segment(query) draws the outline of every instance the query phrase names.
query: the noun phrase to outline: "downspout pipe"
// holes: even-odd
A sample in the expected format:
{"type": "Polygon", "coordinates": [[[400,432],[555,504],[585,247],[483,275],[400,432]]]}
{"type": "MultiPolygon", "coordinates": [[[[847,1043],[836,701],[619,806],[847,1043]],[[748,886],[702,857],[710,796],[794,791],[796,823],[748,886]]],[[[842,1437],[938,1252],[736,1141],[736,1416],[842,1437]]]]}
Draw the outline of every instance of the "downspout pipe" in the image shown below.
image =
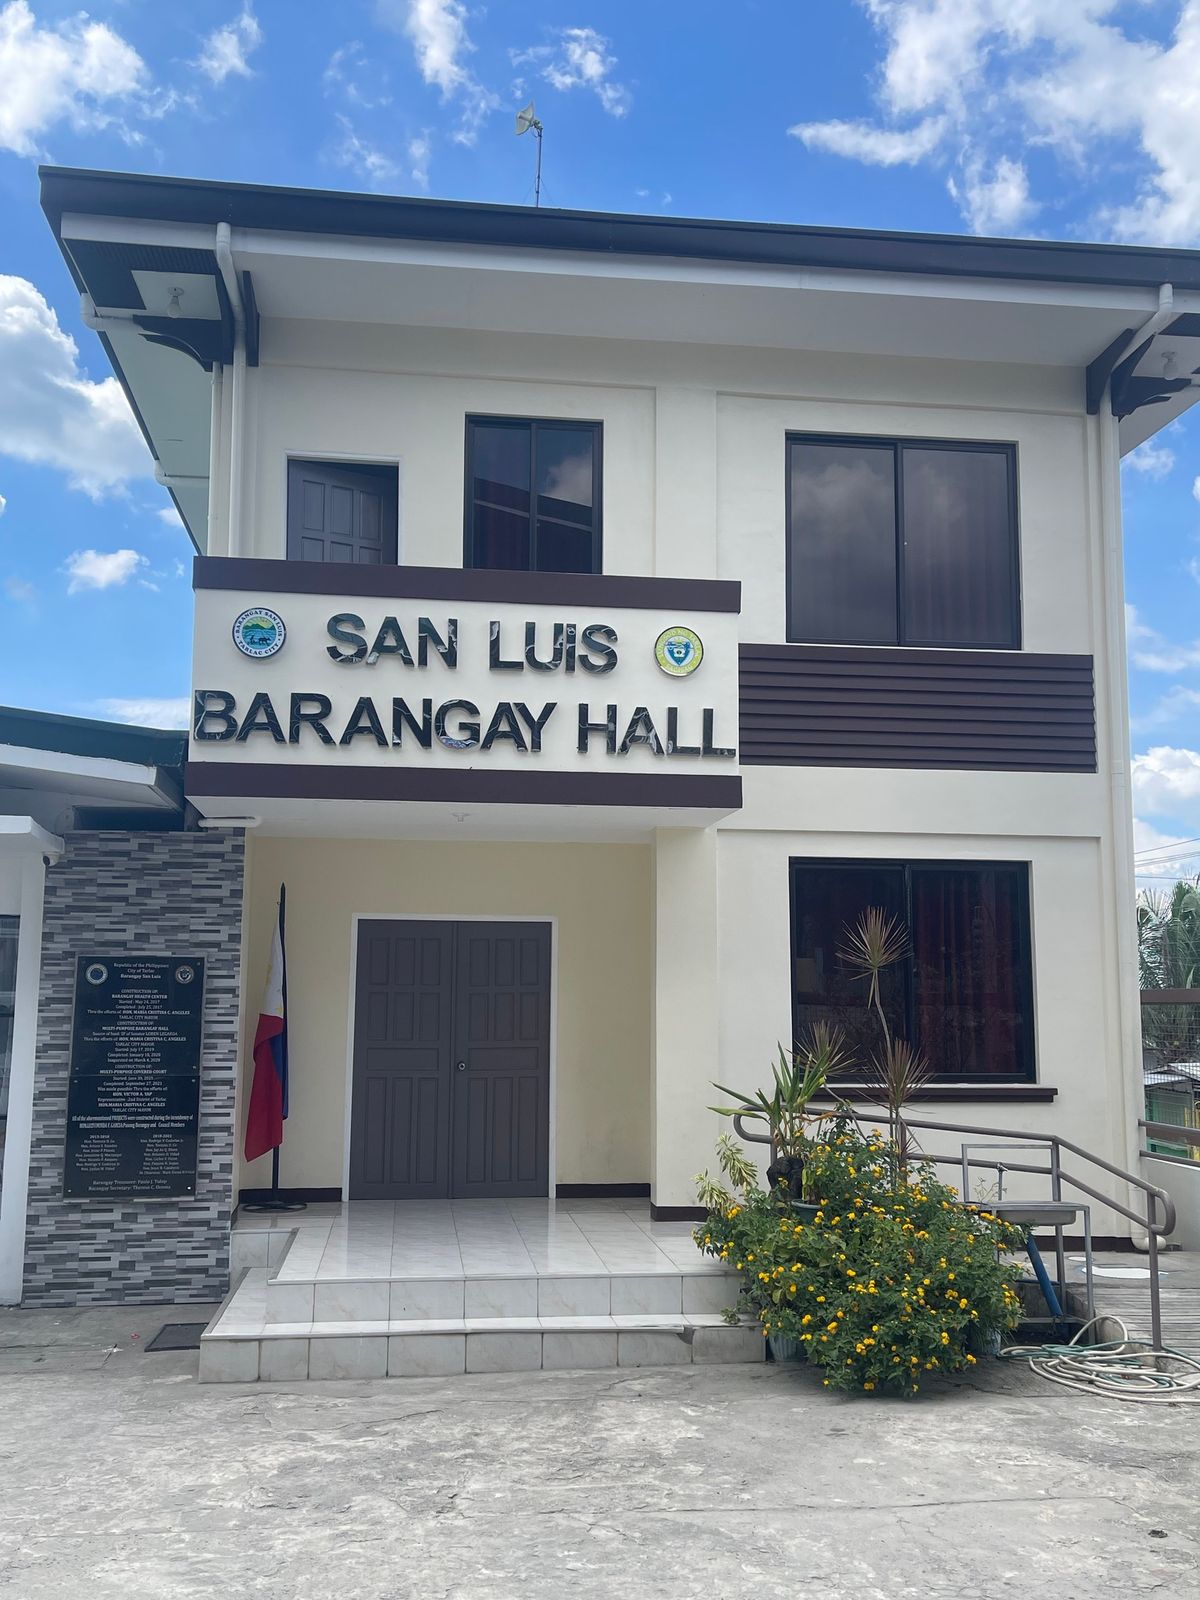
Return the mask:
{"type": "Polygon", "coordinates": [[[229,556],[239,556],[243,553],[242,544],[243,468],[244,454],[246,363],[245,340],[245,311],[232,251],[230,226],[226,221],[216,224],[214,252],[230,303],[234,320],[235,338],[230,399],[229,493],[226,537],[229,556]]]}
{"type": "MultiPolygon", "coordinates": [[[[1129,723],[1121,511],[1119,424],[1112,407],[1112,376],[1110,372],[1096,424],[1099,436],[1100,503],[1103,532],[1104,601],[1109,750],[1109,789],[1116,918],[1120,1052],[1126,1073],[1126,1166],[1136,1171],[1139,1157],[1138,1119],[1141,1115],[1141,1036],[1138,974],[1132,801],[1128,739],[1129,723]]],[[[1157,309],[1134,334],[1133,347],[1140,355],[1162,328],[1174,317],[1172,285],[1160,286],[1157,309]]]]}

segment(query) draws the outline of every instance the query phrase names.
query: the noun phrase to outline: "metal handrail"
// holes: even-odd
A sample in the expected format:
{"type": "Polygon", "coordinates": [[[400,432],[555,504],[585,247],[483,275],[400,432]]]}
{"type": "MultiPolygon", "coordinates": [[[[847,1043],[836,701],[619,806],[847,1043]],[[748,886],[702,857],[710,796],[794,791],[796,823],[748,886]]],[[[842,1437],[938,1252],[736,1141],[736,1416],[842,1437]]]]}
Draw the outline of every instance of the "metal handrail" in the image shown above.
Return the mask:
{"type": "MultiPolygon", "coordinates": [[[[1061,1135],[903,1117],[907,1128],[1034,1143],[1050,1147],[1050,1167],[969,1157],[966,1165],[1003,1171],[1031,1173],[1050,1177],[1052,1198],[1061,1202],[1064,1182],[1146,1230],[1150,1276],[1151,1339],[1155,1349],[1162,1349],[1160,1289],[1158,1273],[1158,1241],[1176,1228],[1176,1209],[1167,1191],[1127,1171],[1061,1135]],[[1065,1151],[1111,1174],[1145,1196],[1145,1213],[1137,1212],[1062,1168],[1062,1156],[1065,1151]]],[[[733,1118],[735,1130],[746,1142],[773,1145],[769,1135],[748,1131],[739,1112],[733,1118]]],[[[1066,1284],[1065,1255],[1062,1226],[1056,1227],[1056,1259],[1059,1285],[1066,1284]]],[[[936,1165],[952,1165],[961,1169],[964,1157],[921,1152],[921,1158],[936,1165]]],[[[844,1112],[855,1122],[879,1124],[887,1115],[865,1116],[847,1107],[844,1112]]]]}
{"type": "Polygon", "coordinates": [[[1141,1119],[1138,1125],[1153,1137],[1166,1139],[1174,1143],[1185,1144],[1193,1148],[1200,1148],[1200,1130],[1141,1119]]]}

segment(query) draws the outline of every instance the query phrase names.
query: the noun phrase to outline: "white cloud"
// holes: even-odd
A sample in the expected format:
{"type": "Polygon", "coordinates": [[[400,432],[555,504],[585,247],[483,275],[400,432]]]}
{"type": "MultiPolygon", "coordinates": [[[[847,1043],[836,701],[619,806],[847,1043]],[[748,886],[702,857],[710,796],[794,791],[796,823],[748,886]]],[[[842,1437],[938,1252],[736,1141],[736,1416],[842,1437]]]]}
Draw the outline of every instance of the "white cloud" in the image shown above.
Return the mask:
{"type": "Polygon", "coordinates": [[[368,56],[361,42],[354,40],[336,50],[331,57],[322,76],[323,89],[326,95],[343,97],[347,103],[362,111],[377,109],[391,104],[387,76],[376,60],[368,56]],[[378,87],[370,82],[377,77],[378,87]]]}
{"type": "Polygon", "coordinates": [[[1177,722],[1182,718],[1194,718],[1200,705],[1200,690],[1192,689],[1182,685],[1175,685],[1166,694],[1162,696],[1149,712],[1132,720],[1134,727],[1141,729],[1166,726],[1177,722]]]}
{"type": "Polygon", "coordinates": [[[119,722],[154,728],[185,729],[189,726],[190,706],[188,696],[157,698],[108,698],[95,702],[91,709],[99,715],[119,722]]]}
{"type": "Polygon", "coordinates": [[[91,20],[84,12],[55,24],[40,24],[26,0],[11,0],[0,11],[0,147],[21,156],[38,155],[40,135],[64,120],[79,131],[111,125],[123,102],[137,103],[147,87],[147,68],[137,51],[106,23],[91,20]]]}
{"type": "Polygon", "coordinates": [[[915,164],[929,155],[937,148],[947,128],[946,119],[934,116],[908,129],[875,127],[862,122],[837,120],[797,124],[788,129],[788,133],[812,149],[873,165],[888,167],[905,164],[915,164]]]}
{"type": "Polygon", "coordinates": [[[989,175],[980,159],[972,157],[964,162],[961,178],[950,177],[947,182],[948,191],[958,204],[972,232],[983,235],[1012,232],[1023,226],[1038,209],[1029,194],[1028,175],[1024,165],[1006,156],[1000,156],[989,175]]]}
{"type": "Polygon", "coordinates": [[[412,44],[418,69],[426,83],[440,90],[443,100],[454,100],[461,112],[461,123],[452,138],[465,145],[473,145],[483,119],[501,105],[498,97],[478,81],[465,62],[475,48],[467,32],[467,10],[461,0],[378,0],[378,13],[384,24],[399,28],[412,44]]]}
{"type": "Polygon", "coordinates": [[[410,168],[410,175],[414,183],[425,192],[429,186],[429,166],[432,150],[432,140],[427,132],[408,140],[407,152],[410,168]]]}
{"type": "Polygon", "coordinates": [[[3,516],[7,508],[7,502],[6,497],[0,494],[0,517],[3,516]]]}
{"type": "Polygon", "coordinates": [[[858,0],[881,37],[884,52],[875,94],[880,116],[875,124],[809,124],[808,128],[860,128],[859,148],[843,152],[860,160],[877,160],[890,135],[913,136],[912,119],[945,119],[946,130],[923,158],[968,167],[978,160],[986,189],[958,180],[953,190],[969,225],[1004,230],[1022,225],[1034,211],[1024,172],[1001,170],[1012,143],[1043,147],[1068,170],[1073,188],[1087,174],[1117,175],[1134,187],[1129,202],[1099,210],[1089,223],[1119,238],[1169,244],[1193,244],[1200,236],[1200,0],[1176,0],[1174,34],[1165,44],[1141,35],[1137,24],[1146,8],[1117,0],[858,0]]]}
{"type": "Polygon", "coordinates": [[[32,603],[36,596],[36,590],[33,583],[15,576],[7,576],[4,581],[4,589],[9,598],[17,602],[27,604],[32,603]]]}
{"type": "Polygon", "coordinates": [[[1193,836],[1172,832],[1163,832],[1136,816],[1133,820],[1135,856],[1135,874],[1138,882],[1152,885],[1175,881],[1181,876],[1195,870],[1197,852],[1195,845],[1188,842],[1193,836]],[[1172,853],[1175,846],[1180,846],[1178,853],[1172,853]]]}
{"type": "Polygon", "coordinates": [[[1200,639],[1187,644],[1174,644],[1153,628],[1143,622],[1134,606],[1128,605],[1126,609],[1126,632],[1129,657],[1134,666],[1150,672],[1174,673],[1200,666],[1200,639]]]}
{"type": "Polygon", "coordinates": [[[0,453],[25,462],[51,466],[67,473],[71,484],[96,498],[120,489],[131,479],[151,476],[154,465],[118,382],[112,375],[95,383],[82,372],[74,340],[60,328],[56,316],[34,285],[19,277],[0,275],[0,453]]]}
{"type": "Polygon", "coordinates": [[[341,133],[333,152],[333,159],[339,165],[352,171],[372,188],[387,188],[395,185],[400,175],[400,169],[396,162],[381,149],[359,135],[354,129],[348,118],[339,112],[336,117],[341,133]]]}
{"type": "Polygon", "coordinates": [[[627,88],[612,77],[617,62],[607,38],[591,27],[566,27],[555,30],[555,43],[509,53],[514,66],[529,64],[537,66],[544,80],[557,90],[567,91],[580,87],[594,91],[605,111],[617,118],[627,115],[632,99],[627,88]]]}
{"type": "Polygon", "coordinates": [[[1168,446],[1151,437],[1122,458],[1122,467],[1157,480],[1164,478],[1172,471],[1176,459],[1174,453],[1168,446]]]}
{"type": "Polygon", "coordinates": [[[251,8],[248,4],[238,16],[210,33],[204,41],[195,64],[213,84],[220,85],[231,76],[250,77],[252,73],[248,58],[263,41],[263,31],[251,8]]]}
{"type": "Polygon", "coordinates": [[[174,530],[180,529],[183,525],[176,507],[172,504],[164,507],[157,508],[156,514],[159,519],[174,530]]]}
{"type": "Polygon", "coordinates": [[[1192,489],[1192,496],[1198,501],[1200,501],[1200,475],[1193,480],[1192,489]]]}
{"type": "Polygon", "coordinates": [[[1200,833],[1200,753],[1190,749],[1163,745],[1151,747],[1148,751],[1134,756],[1131,768],[1132,793],[1136,811],[1187,825],[1193,835],[1200,833]]]}
{"type": "Polygon", "coordinates": [[[123,586],[143,567],[148,566],[147,559],[135,550],[125,548],[110,552],[99,552],[93,549],[77,550],[67,557],[62,569],[68,577],[67,593],[72,594],[89,589],[104,589],[123,586]]]}

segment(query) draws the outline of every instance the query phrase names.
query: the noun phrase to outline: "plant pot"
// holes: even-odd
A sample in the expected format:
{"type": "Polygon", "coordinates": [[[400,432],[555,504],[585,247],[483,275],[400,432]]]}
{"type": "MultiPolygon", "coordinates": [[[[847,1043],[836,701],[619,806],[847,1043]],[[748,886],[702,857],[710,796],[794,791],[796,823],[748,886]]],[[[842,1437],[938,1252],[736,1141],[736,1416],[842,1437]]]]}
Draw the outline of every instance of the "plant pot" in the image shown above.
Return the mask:
{"type": "Polygon", "coordinates": [[[778,1156],[767,1169],[768,1184],[771,1189],[782,1189],[795,1200],[802,1196],[804,1164],[802,1156],[778,1156]]]}
{"type": "Polygon", "coordinates": [[[776,1362],[790,1362],[804,1359],[803,1345],[799,1340],[788,1336],[772,1334],[768,1336],[768,1344],[772,1360],[776,1362]]]}
{"type": "Polygon", "coordinates": [[[1001,1334],[999,1330],[985,1330],[972,1326],[968,1340],[968,1347],[974,1355],[986,1358],[998,1358],[1001,1350],[1001,1334]]]}
{"type": "Polygon", "coordinates": [[[822,1208],[815,1203],[792,1199],[791,1204],[791,1211],[796,1218],[803,1223],[812,1223],[822,1208]]]}

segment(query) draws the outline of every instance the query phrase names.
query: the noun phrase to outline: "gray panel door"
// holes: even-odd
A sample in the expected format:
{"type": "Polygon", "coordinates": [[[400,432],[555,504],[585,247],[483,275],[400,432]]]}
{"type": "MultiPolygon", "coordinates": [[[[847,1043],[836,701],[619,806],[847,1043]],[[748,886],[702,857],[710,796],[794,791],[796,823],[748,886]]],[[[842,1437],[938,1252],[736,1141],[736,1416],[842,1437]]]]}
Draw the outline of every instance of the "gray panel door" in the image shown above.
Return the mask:
{"type": "Polygon", "coordinates": [[[457,927],[455,1063],[453,1095],[452,1193],[457,1197],[546,1195],[548,1175],[550,978],[550,928],[545,924],[461,923],[457,927]]]}
{"type": "Polygon", "coordinates": [[[397,469],[305,460],[288,461],[287,532],[287,557],[292,560],[378,564],[394,564],[397,560],[397,469]]]}
{"type": "Polygon", "coordinates": [[[360,927],[356,982],[349,1198],[499,1197],[547,1194],[548,1180],[550,994],[550,928],[544,924],[364,921],[360,927]]]}
{"type": "Polygon", "coordinates": [[[454,944],[452,926],[443,923],[374,921],[361,923],[357,958],[351,1128],[350,1198],[444,1197],[448,1193],[454,944]]]}

